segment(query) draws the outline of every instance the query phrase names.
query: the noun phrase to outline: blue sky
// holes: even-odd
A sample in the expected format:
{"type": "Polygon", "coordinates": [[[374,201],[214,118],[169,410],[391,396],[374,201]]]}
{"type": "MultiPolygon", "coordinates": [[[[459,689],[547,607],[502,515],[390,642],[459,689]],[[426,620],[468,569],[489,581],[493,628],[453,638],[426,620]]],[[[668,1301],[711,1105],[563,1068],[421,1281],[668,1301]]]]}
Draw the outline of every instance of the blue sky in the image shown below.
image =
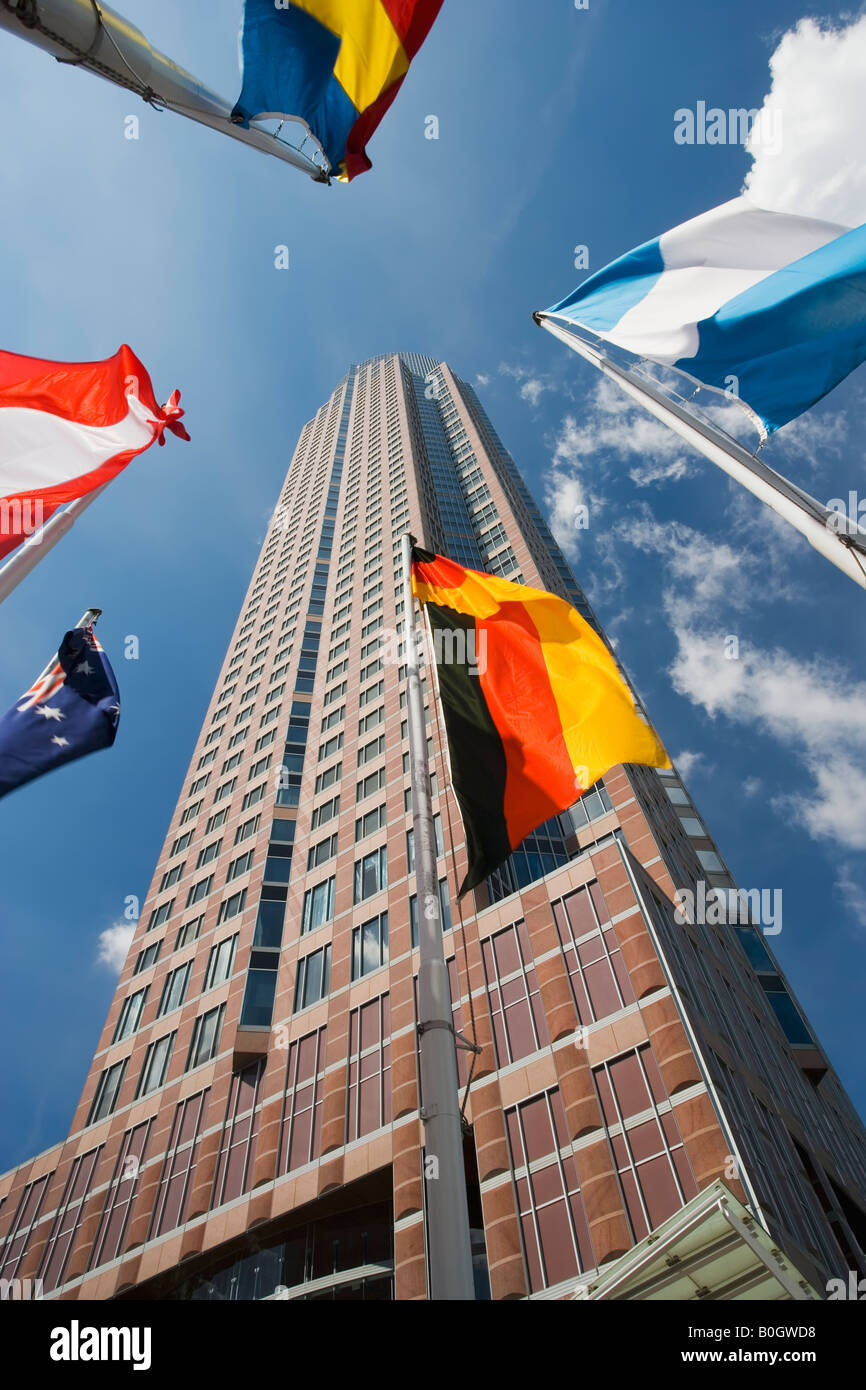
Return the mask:
{"type": "MultiPolygon", "coordinates": [[[[370,152],[375,168],[350,186],[318,187],[296,172],[0,35],[0,98],[5,118],[0,178],[5,234],[0,276],[4,349],[62,360],[106,357],[127,340],[150,369],[160,399],[180,386],[193,442],[151,451],[131,466],[0,610],[0,709],[12,704],[90,603],[105,609],[99,630],[122,687],[123,715],[116,747],[31,785],[0,803],[0,1056],[1,1170],[65,1136],[117,977],[99,958],[101,935],[122,920],[125,898],[144,894],[296,435],[352,361],[403,348],[442,357],[472,382],[563,542],[740,884],[784,890],[783,931],[772,944],[857,1105],[866,1110],[866,1068],[859,1025],[866,954],[866,677],[864,594],[715,471],[602,390],[592,369],[531,323],[531,311],[557,301],[577,283],[573,247],[587,245],[591,268],[739,192],[752,162],[742,147],[675,145],[674,111],[697,102],[758,108],[772,89],[792,118],[783,155],[755,169],[755,196],[824,200],[801,211],[864,222],[864,168],[854,153],[853,36],[787,35],[806,14],[840,27],[837,7],[768,0],[683,8],[672,0],[592,0],[586,12],[563,0],[449,0],[370,152]],[[721,665],[720,648],[730,634],[740,641],[740,662],[721,665]],[[589,529],[573,530],[575,502],[590,506],[589,529]],[[290,270],[274,269],[274,246],[289,246],[290,270]],[[126,635],[139,637],[139,660],[122,658],[126,635]],[[140,139],[124,139],[124,118],[139,116],[140,139]],[[440,139],[423,138],[428,114],[439,116],[440,139]]],[[[860,487],[866,384],[863,367],[827,400],[771,443],[770,461],[824,501],[860,487]]],[[[120,8],[152,41],[228,96],[236,96],[239,0],[121,0],[120,8]]]]}

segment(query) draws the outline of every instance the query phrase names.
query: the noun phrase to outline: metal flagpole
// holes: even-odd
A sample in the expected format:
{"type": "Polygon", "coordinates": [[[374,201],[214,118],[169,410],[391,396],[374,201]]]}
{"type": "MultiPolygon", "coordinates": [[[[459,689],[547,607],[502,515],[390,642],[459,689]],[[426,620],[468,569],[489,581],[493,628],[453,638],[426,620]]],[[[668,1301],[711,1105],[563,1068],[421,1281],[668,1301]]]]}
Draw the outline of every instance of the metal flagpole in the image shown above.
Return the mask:
{"type": "Polygon", "coordinates": [[[321,182],[329,182],[327,161],[317,163],[255,121],[246,129],[231,121],[233,106],[155,48],[134,25],[97,0],[0,0],[0,27],[45,50],[62,63],[82,67],[133,92],[150,103],[167,108],[283,160],[321,182]]]}
{"type": "MultiPolygon", "coordinates": [[[[88,608],[75,625],[76,629],[91,626],[96,622],[103,612],[100,608],[88,608]]],[[[58,663],[58,655],[56,654],[45,667],[30,689],[34,690],[53,673],[58,663]]]]}
{"type": "Polygon", "coordinates": [[[690,414],[649,382],[639,381],[544,311],[533,315],[535,321],[599,369],[649,412],[771,508],[804,535],[811,545],[861,587],[866,589],[866,533],[858,527],[846,534],[837,530],[838,515],[758,459],[735,441],[690,414]]]}
{"type": "Polygon", "coordinates": [[[71,502],[65,509],[56,511],[46,523],[21,544],[6,563],[0,567],[0,603],[6,598],[35,567],[44,556],[67,534],[83,511],[102,493],[109,484],[110,480],[97,489],[71,502]]]}
{"type": "Polygon", "coordinates": [[[76,628],[84,628],[92,626],[102,614],[101,608],[89,608],[75,626],[76,628]]]}
{"type": "Polygon", "coordinates": [[[402,535],[403,589],[407,703],[414,833],[417,915],[420,955],[418,986],[422,1119],[425,1129],[425,1179],[428,1263],[432,1300],[470,1301],[475,1299],[454,1030],[449,985],[442,933],[426,731],[411,583],[412,536],[402,535]]]}

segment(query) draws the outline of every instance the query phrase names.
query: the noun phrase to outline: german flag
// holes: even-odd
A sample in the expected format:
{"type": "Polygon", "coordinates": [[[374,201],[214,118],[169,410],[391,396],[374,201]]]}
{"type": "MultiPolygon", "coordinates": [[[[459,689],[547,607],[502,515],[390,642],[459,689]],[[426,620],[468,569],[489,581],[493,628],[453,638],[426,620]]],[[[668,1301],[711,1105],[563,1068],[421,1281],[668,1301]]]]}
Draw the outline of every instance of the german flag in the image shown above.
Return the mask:
{"type": "Polygon", "coordinates": [[[414,548],[411,585],[430,622],[449,749],[452,783],[464,820],[470,866],[459,895],[483,882],[538,825],[569,807],[610,768],[623,762],[670,768],[668,756],[654,731],[642,717],[605,643],[571,605],[555,595],[460,566],[447,558],[414,548]]]}

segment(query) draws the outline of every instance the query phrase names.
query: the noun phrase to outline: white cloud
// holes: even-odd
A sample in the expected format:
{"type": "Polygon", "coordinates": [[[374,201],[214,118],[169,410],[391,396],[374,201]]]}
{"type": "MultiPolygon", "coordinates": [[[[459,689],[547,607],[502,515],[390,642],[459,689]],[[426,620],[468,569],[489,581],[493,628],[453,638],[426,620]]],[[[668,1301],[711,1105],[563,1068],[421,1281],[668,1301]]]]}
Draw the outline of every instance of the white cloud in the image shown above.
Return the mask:
{"type": "Polygon", "coordinates": [[[745,796],[751,798],[755,796],[761,791],[763,784],[760,778],[754,777],[747,777],[742,784],[742,791],[745,796]]]}
{"type": "Polygon", "coordinates": [[[536,407],[542,395],[547,391],[553,391],[557,389],[555,383],[548,378],[530,369],[517,364],[511,364],[503,362],[498,368],[500,375],[505,375],[520,383],[520,397],[536,407]]]}
{"type": "MultiPolygon", "coordinates": [[[[841,664],[801,659],[782,649],[760,650],[739,639],[731,646],[730,612],[746,612],[754,602],[789,593],[784,548],[735,549],[680,523],[661,524],[645,505],[638,520],[617,527],[619,539],[661,557],[664,567],[663,605],[678,646],[669,672],[674,689],[714,719],[721,718],[772,737],[790,760],[808,772],[812,786],[806,794],[775,796],[770,803],[781,816],[802,826],[813,839],[830,841],[849,850],[866,850],[866,682],[857,682],[841,664]]],[[[689,751],[673,760],[684,776],[697,765],[689,751]]],[[[748,779],[744,792],[754,796],[761,788],[758,779],[748,779]]]]}
{"type": "Polygon", "coordinates": [[[679,623],[688,623],[722,601],[741,609],[747,608],[754,596],[752,567],[742,553],[723,541],[710,538],[681,522],[659,522],[644,504],[638,516],[620,524],[616,531],[621,540],[645,552],[662,556],[673,585],[665,591],[665,608],[679,623]]]}
{"type": "Polygon", "coordinates": [[[544,478],[544,500],[552,533],[569,557],[574,559],[578,553],[577,541],[581,529],[585,529],[595,504],[586,489],[580,474],[581,460],[580,451],[575,442],[578,427],[574,418],[569,416],[563,420],[560,432],[555,441],[553,461],[544,478]]]}
{"type": "Polygon", "coordinates": [[[481,373],[477,373],[475,379],[475,384],[482,387],[485,387],[490,384],[491,378],[488,374],[481,373]]]}
{"type": "Polygon", "coordinates": [[[704,754],[698,751],[684,750],[672,759],[675,769],[683,779],[687,781],[699,767],[705,766],[706,760],[704,754]]]}
{"type": "MultiPolygon", "coordinates": [[[[544,480],[544,497],[552,533],[571,559],[577,556],[581,518],[587,524],[579,508],[587,507],[591,524],[605,502],[600,487],[624,460],[634,460],[628,474],[638,486],[644,487],[681,478],[691,472],[690,450],[670,431],[646,414],[606,379],[598,381],[580,420],[573,413],[564,417],[553,441],[553,458],[544,480]],[[586,462],[592,461],[594,487],[591,491],[581,474],[586,462]]],[[[614,553],[608,548],[608,559],[614,560],[614,553]]]]}
{"type": "Polygon", "coordinates": [[[815,839],[832,841],[850,850],[866,850],[866,683],[855,682],[841,665],[800,660],[783,650],[764,651],[741,648],[738,661],[726,659],[724,634],[673,624],[679,648],[670,672],[674,688],[715,718],[721,715],[737,725],[752,726],[776,739],[791,757],[803,764],[813,780],[809,795],[775,797],[774,808],[802,826],[815,839]]]}
{"type": "Polygon", "coordinates": [[[536,377],[532,377],[525,381],[521,387],[520,392],[521,398],[530,402],[533,406],[537,406],[540,398],[544,391],[552,389],[550,385],[546,383],[540,378],[536,377]]]}
{"type": "Polygon", "coordinates": [[[855,880],[853,873],[849,864],[843,864],[836,880],[835,886],[838,894],[851,914],[861,927],[866,927],[866,890],[862,883],[855,880]]]}
{"type": "Polygon", "coordinates": [[[656,483],[679,480],[688,474],[689,468],[685,459],[678,458],[670,462],[665,463],[654,461],[636,465],[629,469],[629,477],[638,487],[646,487],[656,483]]]}
{"type": "MultiPolygon", "coordinates": [[[[772,443],[780,446],[783,457],[802,459],[817,471],[826,464],[828,456],[837,456],[848,440],[849,433],[847,416],[844,411],[817,414],[812,410],[797,417],[771,437],[772,443]]],[[[764,452],[767,459],[773,451],[768,446],[764,452]]]]}
{"type": "Polygon", "coordinates": [[[133,923],[118,923],[100,933],[98,941],[97,964],[104,966],[115,974],[119,974],[124,964],[135,929],[133,923]]]}
{"type": "Polygon", "coordinates": [[[675,465],[678,470],[675,476],[684,476],[694,455],[679,437],[634,403],[609,380],[603,378],[597,383],[589,403],[589,407],[580,424],[573,420],[572,449],[584,457],[608,451],[626,458],[637,455],[640,468],[651,469],[675,465]]]}
{"type": "Polygon", "coordinates": [[[748,149],[755,163],[745,179],[745,190],[758,206],[820,218],[854,227],[866,222],[866,164],[863,141],[866,120],[866,15],[835,28],[806,18],[782,37],[770,60],[771,85],[762,108],[782,123],[782,149],[774,155],[768,147],[748,149]]]}

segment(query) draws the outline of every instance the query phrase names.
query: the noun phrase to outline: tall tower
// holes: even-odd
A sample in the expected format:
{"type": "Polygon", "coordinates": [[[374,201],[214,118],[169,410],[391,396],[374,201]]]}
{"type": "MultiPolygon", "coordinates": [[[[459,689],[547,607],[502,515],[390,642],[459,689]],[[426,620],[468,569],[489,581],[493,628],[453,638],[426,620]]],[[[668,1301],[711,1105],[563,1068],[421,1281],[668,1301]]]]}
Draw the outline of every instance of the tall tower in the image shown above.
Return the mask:
{"type": "MultiPolygon", "coordinates": [[[[418,1090],[411,798],[398,636],[401,620],[399,536],[410,528],[422,544],[467,565],[556,592],[596,619],[472,389],[441,362],[405,352],[374,358],[350,370],[302,432],[237,622],[68,1139],[0,1179],[0,1278],[41,1279],[45,1298],[424,1298],[424,1171],[418,1090]]],[[[455,1025],[483,1049],[459,1058],[467,1124],[465,1148],[478,1293],[494,1297],[660,1297],[677,1274],[676,1297],[822,1297],[828,1278],[866,1270],[864,1130],[770,951],[767,936],[746,918],[705,910],[709,889],[735,886],[678,774],[617,767],[566,814],[540,828],[482,888],[458,906],[455,889],[467,868],[460,819],[448,788],[442,731],[428,685],[428,725],[442,904],[455,1025]],[[677,910],[677,892],[690,893],[694,911],[677,910]]]]}

